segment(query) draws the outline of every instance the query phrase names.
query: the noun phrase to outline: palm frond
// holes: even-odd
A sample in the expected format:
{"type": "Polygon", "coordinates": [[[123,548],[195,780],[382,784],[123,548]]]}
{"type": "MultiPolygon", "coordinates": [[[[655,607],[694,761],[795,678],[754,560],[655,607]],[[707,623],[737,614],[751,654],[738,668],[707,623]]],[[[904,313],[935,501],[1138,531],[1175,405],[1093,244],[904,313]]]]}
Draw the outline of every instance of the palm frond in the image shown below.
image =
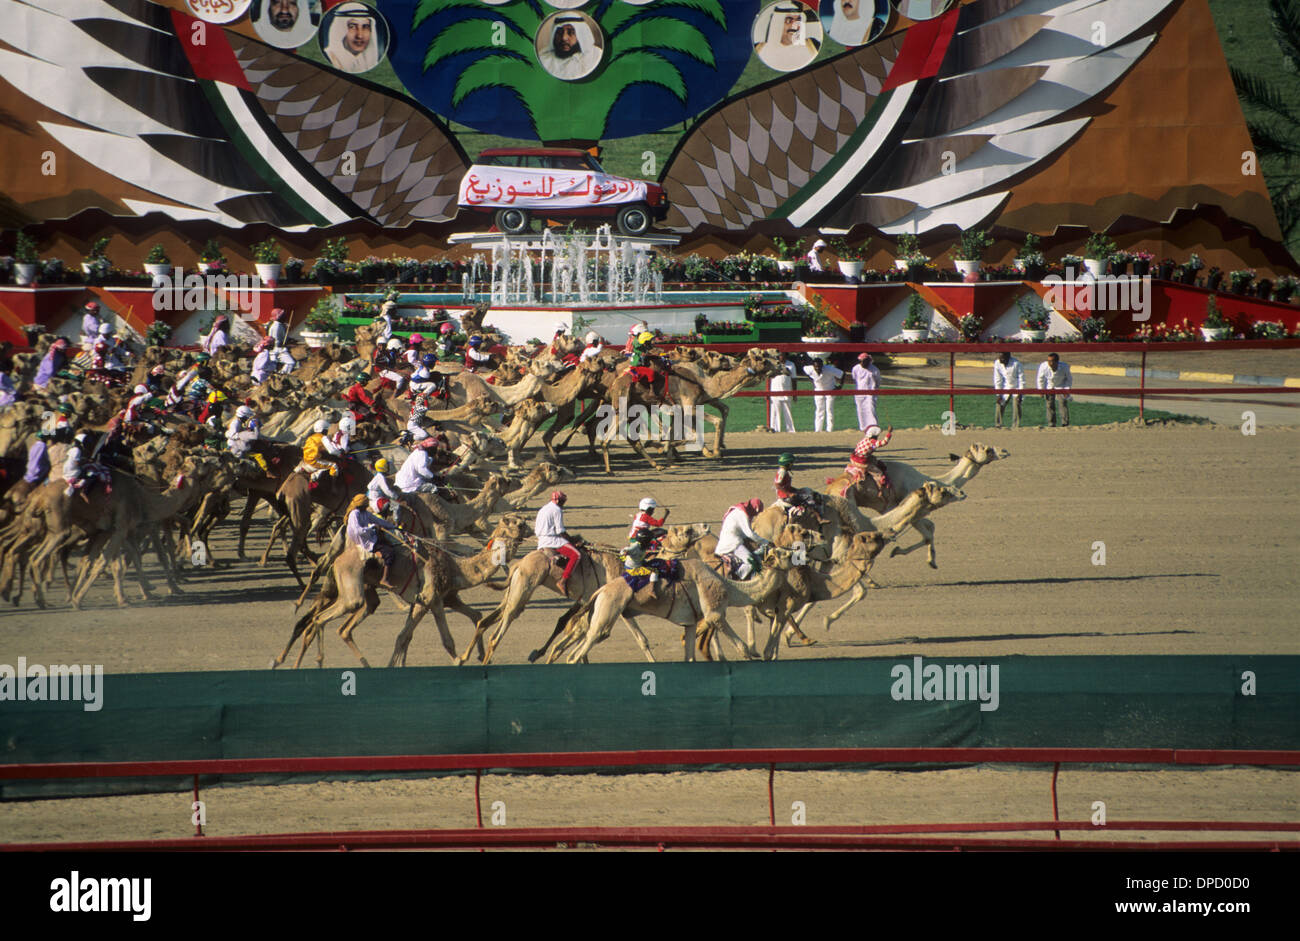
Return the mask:
{"type": "Polygon", "coordinates": [[[1300,72],[1300,0],[1269,0],[1269,16],[1275,37],[1284,55],[1289,59],[1296,70],[1300,72]]]}
{"type": "Polygon", "coordinates": [[[714,54],[706,36],[696,27],[684,21],[658,16],[651,16],[633,23],[616,35],[610,37],[611,61],[637,50],[648,49],[670,49],[685,54],[713,68],[716,64],[714,54]]]}
{"type": "Polygon", "coordinates": [[[638,83],[656,84],[666,89],[683,102],[687,99],[687,90],[680,71],[670,62],[658,53],[642,49],[627,52],[611,60],[605,70],[604,77],[616,96],[627,87],[638,83]]]}
{"type": "Polygon", "coordinates": [[[1230,74],[1239,96],[1245,103],[1270,112],[1287,121],[1300,124],[1300,114],[1290,102],[1280,87],[1262,78],[1235,67],[1230,67],[1230,74]]]}
{"type": "Polygon", "coordinates": [[[492,87],[504,87],[512,90],[531,115],[535,112],[527,100],[526,90],[537,86],[537,66],[531,61],[520,59],[504,52],[494,52],[477,60],[461,72],[457,79],[453,92],[452,105],[458,108],[467,96],[480,89],[492,87]]]}
{"type": "Polygon", "coordinates": [[[1288,129],[1281,129],[1270,123],[1262,121],[1251,121],[1246,125],[1256,152],[1261,158],[1270,157],[1300,161],[1300,136],[1297,136],[1295,127],[1288,129]]]}
{"type": "Polygon", "coordinates": [[[600,17],[599,22],[606,33],[611,35],[617,32],[628,22],[653,10],[652,15],[660,15],[672,12],[674,8],[695,10],[704,14],[725,29],[726,25],[726,15],[719,0],[659,0],[648,11],[646,7],[625,3],[613,3],[607,11],[600,17]]]}
{"type": "Polygon", "coordinates": [[[497,7],[486,7],[481,0],[420,0],[413,15],[412,31],[417,29],[430,18],[446,11],[457,9],[468,9],[485,15],[479,18],[488,22],[495,19],[501,19],[511,24],[519,33],[531,36],[535,33],[541,19],[536,10],[527,4],[513,3],[497,7]]]}
{"type": "Polygon", "coordinates": [[[502,52],[511,52],[526,58],[533,53],[533,40],[511,29],[504,30],[505,45],[500,46],[492,44],[492,21],[481,16],[457,22],[438,33],[429,46],[423,62],[425,69],[431,68],[444,59],[469,51],[481,51],[485,53],[502,52]]]}

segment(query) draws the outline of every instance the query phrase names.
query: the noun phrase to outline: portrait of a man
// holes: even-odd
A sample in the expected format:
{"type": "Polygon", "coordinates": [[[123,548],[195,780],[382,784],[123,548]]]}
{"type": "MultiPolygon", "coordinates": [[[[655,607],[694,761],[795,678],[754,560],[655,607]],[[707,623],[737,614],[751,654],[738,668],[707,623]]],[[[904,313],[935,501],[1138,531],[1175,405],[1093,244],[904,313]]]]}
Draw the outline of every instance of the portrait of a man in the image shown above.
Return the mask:
{"type": "Polygon", "coordinates": [[[821,24],[809,7],[797,2],[780,2],[764,8],[756,18],[753,33],[756,54],[768,67],[781,71],[792,71],[805,67],[817,56],[823,36],[821,24]]]}
{"type": "Polygon", "coordinates": [[[586,77],[598,67],[604,52],[603,37],[599,29],[590,18],[580,13],[567,12],[552,15],[542,22],[535,41],[539,62],[548,73],[562,80],[570,81],[586,77]]]}
{"type": "Polygon", "coordinates": [[[352,75],[372,70],[386,54],[389,33],[386,21],[374,9],[361,2],[345,2],[328,11],[320,29],[322,51],[333,66],[352,75]]]}
{"type": "Polygon", "coordinates": [[[863,45],[873,41],[887,26],[890,16],[889,0],[830,0],[831,18],[825,32],[830,38],[847,47],[863,45]]]}
{"type": "Polygon", "coordinates": [[[294,49],[309,41],[316,33],[320,25],[321,15],[320,0],[254,0],[249,11],[250,19],[260,39],[270,45],[284,49],[294,49]]]}

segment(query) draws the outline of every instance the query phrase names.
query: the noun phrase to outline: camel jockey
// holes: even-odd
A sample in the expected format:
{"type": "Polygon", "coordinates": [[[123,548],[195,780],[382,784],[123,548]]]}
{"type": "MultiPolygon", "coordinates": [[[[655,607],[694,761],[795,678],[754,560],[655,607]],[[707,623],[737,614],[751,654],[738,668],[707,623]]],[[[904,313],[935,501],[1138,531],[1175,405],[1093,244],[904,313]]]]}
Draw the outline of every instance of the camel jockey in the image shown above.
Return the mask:
{"type": "Polygon", "coordinates": [[[539,549],[551,549],[563,557],[566,563],[557,585],[558,589],[567,599],[568,595],[568,579],[580,559],[580,553],[571,536],[566,532],[563,515],[563,508],[568,496],[562,491],[557,490],[552,492],[550,501],[539,510],[535,519],[534,529],[539,549]]]}
{"type": "Polygon", "coordinates": [[[491,362],[491,353],[481,352],[482,337],[476,335],[470,338],[468,347],[465,356],[464,365],[469,372],[474,373],[480,367],[485,367],[491,362]]]}
{"type": "Polygon", "coordinates": [[[112,323],[102,323],[99,328],[99,338],[94,344],[92,356],[92,369],[106,372],[119,373],[125,372],[126,366],[121,356],[120,339],[115,336],[116,331],[112,323]]]}
{"type": "Polygon", "coordinates": [[[640,335],[649,331],[648,325],[642,321],[632,326],[629,330],[627,342],[624,349],[624,353],[630,356],[633,352],[636,345],[637,339],[640,335]]]}
{"type": "Polygon", "coordinates": [[[34,386],[41,389],[45,389],[53,377],[64,369],[68,362],[67,350],[70,345],[67,339],[60,336],[55,339],[40,362],[33,381],[34,386]]]}
{"type": "Polygon", "coordinates": [[[442,324],[440,328],[442,355],[447,358],[451,358],[456,351],[455,328],[451,322],[447,321],[442,324]]]}
{"type": "Polygon", "coordinates": [[[337,460],[340,464],[347,454],[350,444],[351,435],[356,431],[356,421],[350,412],[345,412],[340,419],[336,431],[323,439],[322,444],[325,450],[337,460]]]}
{"type": "Polygon", "coordinates": [[[30,485],[22,491],[23,495],[46,481],[51,470],[48,444],[48,440],[53,437],[53,433],[42,428],[37,433],[28,450],[26,468],[24,476],[10,493],[11,500],[18,495],[13,492],[24,483],[30,485]]]}
{"type": "Polygon", "coordinates": [[[358,421],[370,418],[379,419],[386,410],[382,403],[369,393],[366,389],[366,384],[369,378],[365,372],[360,372],[354,376],[354,384],[347,389],[342,395],[342,399],[350,404],[350,410],[358,421]]]}
{"type": "Polygon", "coordinates": [[[419,366],[412,374],[410,378],[410,394],[413,399],[417,394],[447,400],[449,393],[445,377],[437,370],[438,358],[434,352],[424,354],[419,366]]]}
{"type": "Polygon", "coordinates": [[[98,464],[86,453],[88,438],[87,432],[80,432],[75,436],[66,456],[63,468],[63,478],[69,483],[64,494],[70,498],[78,491],[85,500],[95,480],[101,479],[105,480],[105,493],[112,493],[111,478],[107,469],[98,464]]]}
{"type": "Polygon", "coordinates": [[[431,396],[426,393],[418,393],[413,391],[411,407],[405,431],[402,436],[403,444],[408,437],[411,444],[417,444],[426,440],[430,437],[428,430],[423,426],[424,419],[431,403],[431,396]]]}
{"type": "Polygon", "coordinates": [[[648,497],[641,500],[638,507],[638,513],[635,517],[628,536],[629,540],[637,540],[642,534],[663,526],[670,511],[666,506],[662,516],[657,519],[651,516],[651,512],[660,506],[653,497],[648,497]]]}
{"type": "Polygon", "coordinates": [[[216,317],[208,334],[202,339],[201,346],[202,350],[210,355],[214,355],[219,349],[230,344],[227,329],[229,318],[226,314],[221,314],[216,317]]]}
{"type": "Polygon", "coordinates": [[[346,540],[356,546],[363,559],[375,558],[382,563],[385,579],[394,558],[393,547],[386,539],[382,538],[381,530],[396,531],[395,525],[383,518],[388,508],[387,500],[381,500],[377,515],[371,513],[366,509],[367,497],[363,494],[358,494],[352,497],[346,512],[346,540]]]}
{"type": "Polygon", "coordinates": [[[313,429],[303,445],[301,462],[296,469],[309,473],[314,485],[320,475],[327,472],[335,476],[338,472],[338,464],[335,458],[324,445],[325,436],[329,428],[329,422],[325,419],[320,419],[313,425],[313,429]]]}
{"type": "Polygon", "coordinates": [[[229,451],[236,457],[242,457],[248,454],[253,442],[258,440],[260,433],[260,425],[252,409],[246,405],[241,405],[237,409],[227,428],[225,437],[229,451]]]}
{"type": "Polygon", "coordinates": [[[817,495],[809,488],[796,488],[793,483],[791,471],[795,458],[791,452],[783,452],[778,459],[778,468],[773,481],[777,499],[774,505],[779,506],[790,512],[803,507],[819,509],[817,495]]]}
{"type": "Polygon", "coordinates": [[[761,499],[754,498],[732,506],[725,515],[714,554],[727,560],[734,573],[734,577],[742,581],[750,577],[755,570],[757,560],[747,543],[753,541],[761,551],[769,542],[753,532],[750,523],[764,508],[761,499]]]}
{"type": "Polygon", "coordinates": [[[52,422],[47,428],[57,440],[71,441],[72,435],[72,417],[74,413],[73,405],[62,401],[55,409],[55,414],[52,418],[52,422]]]}
{"type": "Polygon", "coordinates": [[[139,422],[142,418],[148,402],[154,396],[146,385],[141,384],[134,387],[132,397],[119,415],[121,422],[128,424],[139,422]]]}
{"type": "Polygon", "coordinates": [[[650,350],[655,337],[647,331],[638,335],[630,359],[631,367],[630,371],[640,382],[644,382],[653,392],[656,377],[662,378],[661,399],[665,402],[670,402],[667,371],[661,358],[653,355],[650,350]]]}
{"type": "Polygon", "coordinates": [[[163,395],[164,391],[166,371],[166,367],[161,364],[156,364],[150,371],[146,377],[144,383],[148,388],[152,396],[159,397],[163,395]]]}
{"type": "Polygon", "coordinates": [[[378,512],[378,503],[380,499],[385,498],[389,500],[397,500],[397,495],[390,486],[386,474],[389,468],[389,462],[381,456],[373,462],[374,475],[369,482],[366,489],[369,506],[372,512],[378,512]]]}
{"type": "Polygon", "coordinates": [[[220,431],[226,402],[228,397],[223,390],[213,388],[208,394],[205,402],[197,417],[199,422],[207,425],[215,431],[220,431]]]}
{"type": "Polygon", "coordinates": [[[12,377],[8,371],[0,371],[0,408],[6,407],[13,404],[16,400],[16,389],[14,385],[12,377]]]}
{"type": "Polygon", "coordinates": [[[550,346],[549,351],[552,356],[559,356],[557,346],[559,339],[567,334],[568,328],[566,324],[559,324],[553,334],[553,338],[550,346]]]}
{"type": "Polygon", "coordinates": [[[874,456],[874,451],[887,445],[892,437],[892,424],[883,434],[878,425],[872,425],[866,431],[863,438],[855,448],[844,471],[851,481],[840,495],[844,496],[850,486],[862,480],[866,474],[870,474],[876,483],[882,498],[887,501],[891,493],[890,484],[885,469],[874,456]]]}
{"type": "Polygon", "coordinates": [[[399,394],[403,391],[407,381],[407,376],[403,373],[396,371],[396,367],[404,362],[402,355],[402,342],[396,338],[390,338],[382,350],[377,349],[373,364],[381,380],[380,389],[391,387],[399,394]]]}
{"type": "Polygon", "coordinates": [[[586,345],[579,358],[579,362],[583,362],[600,355],[604,348],[601,336],[593,331],[589,331],[584,338],[586,345]]]}
{"type": "Polygon", "coordinates": [[[81,328],[81,346],[84,351],[90,352],[100,335],[101,320],[99,315],[100,309],[99,303],[93,300],[86,303],[83,308],[83,316],[81,328]]]}
{"type": "Polygon", "coordinates": [[[394,483],[397,488],[404,493],[435,492],[443,485],[443,479],[435,472],[431,452],[440,445],[436,437],[426,437],[418,443],[405,460],[396,475],[394,483]]]}
{"type": "Polygon", "coordinates": [[[272,342],[271,337],[262,337],[253,348],[254,356],[250,371],[250,376],[254,384],[261,384],[268,379],[274,368],[270,349],[272,342]]]}
{"type": "Polygon", "coordinates": [[[288,348],[288,313],[280,307],[272,310],[273,322],[268,326],[267,335],[271,341],[272,348],[270,358],[280,366],[279,372],[283,375],[293,372],[297,367],[297,362],[293,357],[288,348]]]}
{"type": "Polygon", "coordinates": [[[402,355],[406,362],[412,369],[416,368],[419,364],[421,356],[421,346],[424,340],[421,334],[413,333],[408,338],[408,347],[402,355]]]}

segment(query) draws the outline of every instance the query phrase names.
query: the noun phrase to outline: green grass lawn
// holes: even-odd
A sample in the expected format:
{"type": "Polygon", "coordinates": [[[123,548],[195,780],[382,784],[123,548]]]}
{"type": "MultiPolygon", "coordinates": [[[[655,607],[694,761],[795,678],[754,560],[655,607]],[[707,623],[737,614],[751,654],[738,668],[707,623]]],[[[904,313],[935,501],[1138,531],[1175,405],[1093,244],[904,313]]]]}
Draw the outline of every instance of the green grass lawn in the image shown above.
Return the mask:
{"type": "MultiPolygon", "coordinates": [[[[943,414],[948,408],[948,398],[940,396],[887,396],[881,398],[876,412],[882,427],[892,424],[895,429],[918,428],[943,424],[943,414]]],[[[1070,405],[1071,424],[1082,426],[1131,421],[1139,416],[1136,406],[1085,403],[1075,400],[1070,405]]],[[[727,426],[729,432],[747,432],[766,422],[766,399],[744,397],[730,399],[727,426]]],[[[991,399],[967,396],[956,398],[955,411],[959,425],[988,427],[993,425],[994,407],[991,399]]],[[[834,423],[836,430],[851,430],[858,427],[853,397],[835,397],[834,423]]],[[[791,407],[797,432],[812,431],[814,426],[814,405],[811,397],[799,397],[792,402],[791,407]]],[[[1022,407],[1022,419],[1025,426],[1046,425],[1045,406],[1038,396],[1027,396],[1022,407]]],[[[1145,415],[1148,420],[1174,420],[1199,423],[1202,419],[1146,408],[1145,415]]],[[[1012,413],[1009,407],[1003,417],[1009,424],[1012,413]]]]}

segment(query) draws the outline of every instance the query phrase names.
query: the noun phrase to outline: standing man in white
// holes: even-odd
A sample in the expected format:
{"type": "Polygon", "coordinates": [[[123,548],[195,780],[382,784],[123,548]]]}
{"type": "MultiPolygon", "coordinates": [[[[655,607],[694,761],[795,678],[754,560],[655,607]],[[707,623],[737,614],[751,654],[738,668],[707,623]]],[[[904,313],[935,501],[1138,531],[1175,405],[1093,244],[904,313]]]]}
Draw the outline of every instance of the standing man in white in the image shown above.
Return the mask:
{"type": "MultiPolygon", "coordinates": [[[[856,388],[860,391],[878,390],[880,378],[879,369],[874,365],[870,354],[866,352],[859,354],[857,363],[850,372],[856,388]]],[[[857,395],[855,399],[859,426],[859,430],[865,432],[868,428],[879,425],[876,414],[877,397],[873,395],[857,395]]]]}
{"type": "MultiPolygon", "coordinates": [[[[826,364],[821,358],[814,358],[811,364],[804,367],[804,372],[812,381],[815,391],[830,391],[840,388],[844,375],[843,371],[833,365],[826,364]]],[[[826,395],[814,395],[815,414],[814,431],[833,431],[833,397],[826,395]]]]}
{"type": "MultiPolygon", "coordinates": [[[[1023,389],[1025,385],[1022,364],[1008,352],[1001,352],[993,367],[994,389],[1000,390],[1023,389]]],[[[996,400],[995,427],[1002,427],[1003,415],[1007,399],[1014,397],[1007,395],[997,395],[996,400]]],[[[1013,426],[1019,427],[1021,420],[1021,411],[1023,395],[1015,395],[1014,399],[1013,412],[1013,426]]]]}
{"type": "MultiPolygon", "coordinates": [[[[1055,389],[1068,390],[1072,388],[1072,374],[1068,364],[1061,362],[1058,354],[1051,352],[1045,362],[1039,365],[1036,378],[1037,389],[1055,389]]],[[[1059,399],[1062,416],[1062,426],[1069,426],[1069,402],[1071,397],[1067,394],[1056,396],[1044,396],[1046,412],[1049,425],[1055,427],[1057,423],[1057,403],[1059,399]]]]}
{"type": "MultiPolygon", "coordinates": [[[[792,417],[790,405],[791,396],[772,396],[769,400],[769,426],[773,432],[781,432],[783,428],[781,419],[783,414],[790,433],[796,431],[792,417]]],[[[783,359],[783,372],[770,379],[769,390],[773,392],[788,392],[793,390],[794,386],[793,364],[787,359],[783,359]]]]}

